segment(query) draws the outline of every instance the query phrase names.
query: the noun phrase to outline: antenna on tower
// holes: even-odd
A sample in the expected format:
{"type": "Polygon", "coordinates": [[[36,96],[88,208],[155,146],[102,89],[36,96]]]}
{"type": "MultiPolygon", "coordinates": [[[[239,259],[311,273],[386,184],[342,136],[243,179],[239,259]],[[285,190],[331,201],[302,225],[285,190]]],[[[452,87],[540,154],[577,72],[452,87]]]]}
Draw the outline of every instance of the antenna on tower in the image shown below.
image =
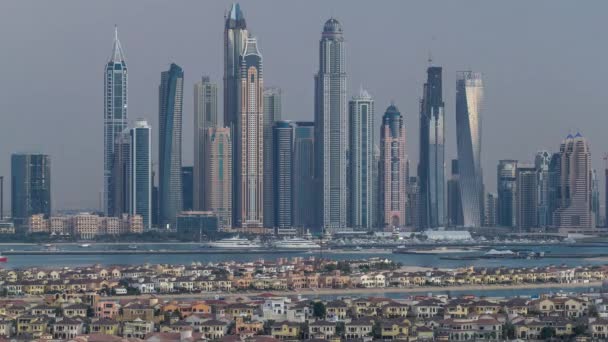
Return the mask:
{"type": "Polygon", "coordinates": [[[432,66],[432,53],[429,49],[428,55],[428,59],[427,59],[429,67],[430,66],[432,66]]]}

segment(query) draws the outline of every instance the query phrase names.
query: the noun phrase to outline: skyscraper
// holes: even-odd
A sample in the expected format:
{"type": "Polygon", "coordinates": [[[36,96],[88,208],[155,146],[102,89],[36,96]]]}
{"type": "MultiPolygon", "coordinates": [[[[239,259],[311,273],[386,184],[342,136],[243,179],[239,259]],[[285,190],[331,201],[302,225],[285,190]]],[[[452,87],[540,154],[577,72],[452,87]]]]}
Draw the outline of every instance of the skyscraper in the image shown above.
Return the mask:
{"type": "Polygon", "coordinates": [[[263,168],[264,164],[263,155],[264,148],[263,133],[263,81],[262,56],[258,49],[256,38],[248,38],[241,58],[240,81],[238,89],[240,109],[236,127],[236,133],[233,137],[237,163],[234,170],[238,186],[235,190],[236,199],[235,222],[237,227],[245,228],[258,228],[263,226],[264,181],[263,168]]]}
{"type": "Polygon", "coordinates": [[[406,225],[407,180],[406,128],[403,117],[395,105],[391,104],[387,109],[383,117],[380,142],[381,146],[381,152],[379,172],[380,180],[380,213],[382,217],[382,223],[384,228],[398,228],[406,225]]]}
{"type": "Polygon", "coordinates": [[[273,154],[274,168],[273,172],[274,192],[273,194],[274,198],[273,202],[275,206],[273,210],[275,217],[274,219],[275,225],[279,230],[293,227],[293,164],[294,160],[293,155],[293,141],[294,129],[291,123],[287,121],[279,121],[275,123],[273,130],[273,145],[274,143],[273,154]]]}
{"type": "Polygon", "coordinates": [[[375,225],[374,218],[373,183],[378,180],[373,178],[374,164],[374,101],[367,91],[361,89],[359,95],[352,98],[349,104],[349,196],[349,226],[355,228],[372,229],[375,225]]]}
{"type": "Polygon", "coordinates": [[[347,112],[345,56],[344,41],[342,26],[336,19],[330,18],[324,25],[319,47],[319,70],[315,77],[315,175],[318,188],[320,216],[319,223],[326,230],[338,230],[346,228],[347,220],[347,191],[346,187],[347,167],[346,153],[347,145],[347,112]]]}
{"type": "Polygon", "coordinates": [[[516,224],[517,208],[516,210],[517,192],[517,170],[518,164],[517,160],[499,160],[497,168],[497,177],[498,213],[498,225],[505,227],[514,227],[516,224]]]}
{"type": "Polygon", "coordinates": [[[562,143],[560,147],[560,173],[561,195],[559,208],[554,212],[553,223],[558,228],[560,233],[570,233],[583,232],[594,228],[594,220],[591,209],[591,186],[592,179],[590,150],[588,141],[578,133],[575,136],[569,135],[562,143]]]}
{"type": "Polygon", "coordinates": [[[315,128],[313,122],[296,122],[294,130],[294,145],[293,152],[294,156],[293,179],[293,204],[294,226],[299,227],[310,227],[315,225],[315,214],[317,213],[314,183],[314,132],[315,128]]]}
{"type": "Polygon", "coordinates": [[[106,63],[104,77],[104,173],[103,210],[107,215],[114,207],[112,202],[111,187],[112,164],[114,159],[114,150],[116,138],[127,128],[127,68],[123,52],[118,37],[118,30],[116,26],[112,53],[108,62],[106,63]]]}
{"type": "Polygon", "coordinates": [[[485,216],[484,222],[484,226],[489,227],[495,227],[497,224],[498,203],[497,202],[497,194],[493,193],[487,193],[485,196],[485,200],[484,202],[485,208],[484,212],[485,216]]]}
{"type": "Polygon", "coordinates": [[[218,223],[221,228],[232,228],[232,186],[233,182],[232,177],[232,144],[230,128],[208,128],[205,137],[206,141],[205,143],[204,162],[206,166],[205,180],[205,210],[214,212],[218,217],[218,223]]]}
{"type": "Polygon", "coordinates": [[[548,226],[554,226],[553,216],[554,212],[558,209],[561,204],[561,153],[553,153],[549,162],[548,175],[548,226]]]}
{"type": "Polygon", "coordinates": [[[168,71],[162,72],[159,90],[159,221],[162,226],[174,226],[178,212],[182,212],[182,184],[181,177],[182,155],[182,115],[183,93],[183,82],[184,76],[181,67],[173,63],[168,71]]]}
{"type": "Polygon", "coordinates": [[[442,67],[428,67],[427,72],[427,81],[424,85],[423,97],[421,102],[420,117],[420,160],[418,166],[418,180],[420,195],[419,210],[419,229],[440,227],[445,225],[446,212],[445,205],[445,128],[444,105],[442,97],[442,67]]]}
{"type": "Polygon", "coordinates": [[[538,199],[538,191],[537,174],[535,166],[529,165],[518,165],[516,178],[516,223],[520,232],[524,232],[529,230],[538,226],[538,213],[537,209],[538,199]]]}
{"type": "Polygon", "coordinates": [[[266,88],[263,93],[264,123],[263,135],[264,145],[264,227],[274,227],[278,224],[274,210],[278,205],[274,202],[276,198],[274,189],[275,183],[275,176],[274,172],[275,166],[274,156],[273,129],[275,123],[281,120],[282,105],[281,92],[280,88],[266,88]]]}
{"type": "Polygon", "coordinates": [[[203,160],[205,137],[208,128],[214,128],[218,127],[217,119],[217,85],[211,82],[209,76],[203,76],[201,80],[194,85],[194,153],[193,184],[193,208],[196,210],[203,210],[205,197],[204,188],[205,164],[203,160]]]}
{"type": "Polygon", "coordinates": [[[549,169],[552,155],[547,151],[538,151],[535,157],[535,166],[537,177],[537,206],[538,218],[537,223],[539,227],[548,227],[551,221],[550,218],[549,204],[550,188],[549,186],[550,182],[549,169]]]}
{"type": "Polygon", "coordinates": [[[238,90],[241,80],[241,63],[240,58],[243,52],[248,35],[246,22],[238,3],[232,6],[225,18],[224,43],[224,90],[223,94],[224,100],[224,126],[232,129],[236,122],[240,110],[239,103],[241,102],[238,90]]]}
{"type": "Polygon", "coordinates": [[[128,128],[116,137],[115,142],[110,183],[110,202],[112,206],[108,211],[107,215],[111,217],[118,217],[129,212],[129,195],[130,181],[129,177],[130,157],[130,141],[128,128]]]}
{"type": "Polygon", "coordinates": [[[600,200],[599,185],[599,181],[596,170],[592,168],[592,183],[591,196],[592,212],[594,220],[595,225],[592,227],[600,226],[600,200]]]}
{"type": "Polygon", "coordinates": [[[481,163],[481,155],[482,143],[481,136],[483,101],[483,84],[481,74],[469,71],[457,72],[456,91],[456,122],[457,146],[459,166],[460,192],[463,212],[464,226],[469,227],[479,227],[482,221],[483,213],[483,181],[481,163]]]}
{"type": "Polygon", "coordinates": [[[181,169],[182,194],[182,211],[193,211],[193,187],[194,181],[193,166],[182,166],[181,169]]]}
{"type": "Polygon", "coordinates": [[[11,159],[11,193],[12,217],[15,225],[19,226],[23,225],[30,216],[36,214],[43,214],[46,218],[50,217],[51,211],[51,171],[50,156],[43,154],[12,154],[11,159]]]}
{"type": "Polygon", "coordinates": [[[448,189],[448,226],[454,227],[455,226],[462,226],[463,224],[462,210],[460,190],[460,185],[458,165],[458,159],[451,160],[451,176],[448,182],[447,191],[448,189]]]}
{"type": "Polygon", "coordinates": [[[129,198],[129,215],[139,215],[142,217],[144,230],[149,230],[152,225],[152,165],[151,161],[152,153],[151,139],[152,135],[151,129],[147,121],[142,119],[138,119],[129,131],[130,145],[130,153],[129,158],[130,162],[129,173],[129,181],[130,185],[129,198]]]}

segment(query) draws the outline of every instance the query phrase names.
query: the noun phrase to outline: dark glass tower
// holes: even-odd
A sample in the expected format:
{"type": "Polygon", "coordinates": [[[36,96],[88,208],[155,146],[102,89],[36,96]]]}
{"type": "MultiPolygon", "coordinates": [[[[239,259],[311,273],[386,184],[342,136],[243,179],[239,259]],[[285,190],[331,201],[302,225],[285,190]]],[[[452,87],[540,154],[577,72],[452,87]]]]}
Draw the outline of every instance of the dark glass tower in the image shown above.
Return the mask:
{"type": "Polygon", "coordinates": [[[182,183],[181,176],[182,154],[182,115],[183,93],[183,71],[177,64],[171,64],[170,69],[161,73],[161,83],[159,87],[159,202],[159,220],[163,228],[167,225],[174,226],[177,214],[182,211],[182,183]]]}
{"type": "Polygon", "coordinates": [[[38,214],[43,214],[48,218],[51,213],[51,170],[50,159],[48,155],[40,154],[13,154],[11,157],[11,193],[12,215],[15,225],[19,226],[25,224],[27,220],[31,215],[38,214]]]}
{"type": "Polygon", "coordinates": [[[298,227],[310,227],[315,225],[315,214],[317,211],[314,190],[314,132],[315,128],[313,122],[296,122],[294,132],[294,142],[293,151],[294,155],[293,182],[293,203],[294,225],[298,227]]]}
{"type": "Polygon", "coordinates": [[[423,96],[421,103],[420,118],[420,160],[418,166],[419,203],[418,224],[418,229],[434,228],[444,226],[446,222],[445,195],[445,127],[444,104],[442,97],[442,67],[428,67],[427,72],[427,81],[424,85],[423,96]]]}
{"type": "Polygon", "coordinates": [[[274,176],[273,180],[274,182],[274,220],[275,224],[278,229],[291,228],[293,224],[293,142],[293,127],[291,123],[287,121],[277,121],[273,128],[273,139],[274,145],[273,152],[274,168],[273,172],[274,176]]]}
{"type": "Polygon", "coordinates": [[[193,211],[193,183],[194,179],[193,174],[193,166],[182,166],[181,170],[182,186],[182,195],[183,211],[193,211]]]}

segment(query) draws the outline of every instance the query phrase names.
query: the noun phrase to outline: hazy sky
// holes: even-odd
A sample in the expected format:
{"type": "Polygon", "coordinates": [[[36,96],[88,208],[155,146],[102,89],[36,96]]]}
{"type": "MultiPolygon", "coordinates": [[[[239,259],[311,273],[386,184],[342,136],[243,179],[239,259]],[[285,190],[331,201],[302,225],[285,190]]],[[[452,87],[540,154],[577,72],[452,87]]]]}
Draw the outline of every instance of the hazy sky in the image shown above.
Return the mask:
{"type": "MultiPolygon", "coordinates": [[[[444,97],[446,108],[448,159],[456,157],[454,106],[456,70],[470,69],[484,73],[486,99],[483,117],[483,162],[486,190],[495,191],[497,160],[511,158],[530,161],[538,149],[557,150],[562,139],[569,133],[579,131],[590,139],[594,167],[603,168],[602,154],[608,150],[607,118],[608,86],[607,1],[487,1],[379,1],[327,0],[281,1],[248,0],[240,2],[250,31],[257,36],[264,59],[264,83],[284,89],[284,119],[313,120],[313,76],[318,66],[318,42],[324,21],[334,15],[343,25],[346,45],[349,95],[354,95],[362,84],[376,100],[376,123],[393,99],[406,119],[408,152],[411,160],[411,173],[415,174],[418,151],[418,105],[430,52],[435,63],[444,67],[444,97]]],[[[119,25],[119,34],[129,67],[129,117],[131,121],[139,117],[148,118],[154,129],[154,150],[157,146],[158,86],[161,72],[173,61],[183,67],[185,74],[183,165],[192,164],[193,84],[205,73],[221,86],[222,72],[224,13],[232,2],[205,0],[162,1],[152,0],[107,1],[57,0],[50,1],[2,0],[0,6],[0,173],[10,179],[10,153],[26,151],[49,153],[52,159],[53,209],[98,207],[102,180],[103,146],[103,68],[111,52],[114,24],[119,25]]],[[[9,203],[10,191],[5,191],[5,201],[9,203]]]]}

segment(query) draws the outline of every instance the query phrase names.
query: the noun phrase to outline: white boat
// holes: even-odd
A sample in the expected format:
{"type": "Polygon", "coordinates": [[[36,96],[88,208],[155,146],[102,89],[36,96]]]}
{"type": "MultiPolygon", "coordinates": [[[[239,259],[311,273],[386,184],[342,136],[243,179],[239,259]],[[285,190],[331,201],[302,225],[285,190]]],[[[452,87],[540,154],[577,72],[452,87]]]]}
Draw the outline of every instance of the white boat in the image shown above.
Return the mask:
{"type": "Polygon", "coordinates": [[[87,248],[91,246],[90,244],[84,243],[86,244],[81,244],[80,247],[83,248],[87,248]]]}
{"type": "Polygon", "coordinates": [[[278,249],[308,250],[319,249],[322,247],[320,245],[312,241],[301,238],[293,237],[295,238],[287,238],[280,240],[274,241],[274,247],[278,249]]]}
{"type": "Polygon", "coordinates": [[[251,241],[245,238],[241,238],[238,236],[228,238],[203,244],[204,247],[222,249],[258,249],[263,248],[262,244],[256,241],[251,241]]]}

